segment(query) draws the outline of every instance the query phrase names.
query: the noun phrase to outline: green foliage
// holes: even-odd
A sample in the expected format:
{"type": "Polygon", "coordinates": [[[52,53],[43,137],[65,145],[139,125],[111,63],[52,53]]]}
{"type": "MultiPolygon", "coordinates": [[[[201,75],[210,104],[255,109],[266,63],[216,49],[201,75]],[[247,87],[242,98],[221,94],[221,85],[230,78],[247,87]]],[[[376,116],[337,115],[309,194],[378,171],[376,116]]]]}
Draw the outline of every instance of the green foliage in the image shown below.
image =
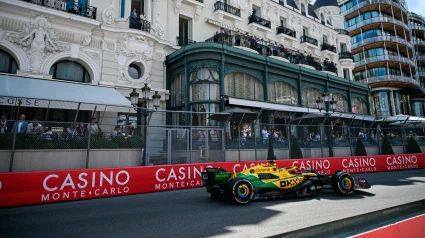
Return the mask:
{"type": "Polygon", "coordinates": [[[411,154],[422,153],[421,149],[416,140],[412,137],[411,136],[408,142],[408,144],[406,148],[406,152],[407,154],[411,154]]]}
{"type": "Polygon", "coordinates": [[[267,160],[276,160],[276,157],[274,153],[273,143],[273,139],[271,138],[269,138],[268,147],[267,160]]]}
{"type": "Polygon", "coordinates": [[[365,148],[362,142],[362,139],[360,138],[358,138],[357,141],[355,153],[356,156],[367,156],[367,153],[365,148]]]}
{"type": "Polygon", "coordinates": [[[385,136],[382,143],[381,152],[382,155],[390,155],[394,154],[394,152],[389,140],[387,137],[388,136],[385,136]]]}
{"type": "Polygon", "coordinates": [[[299,159],[303,158],[303,156],[299,143],[298,139],[295,137],[294,136],[291,140],[290,158],[293,159],[299,159]]]}

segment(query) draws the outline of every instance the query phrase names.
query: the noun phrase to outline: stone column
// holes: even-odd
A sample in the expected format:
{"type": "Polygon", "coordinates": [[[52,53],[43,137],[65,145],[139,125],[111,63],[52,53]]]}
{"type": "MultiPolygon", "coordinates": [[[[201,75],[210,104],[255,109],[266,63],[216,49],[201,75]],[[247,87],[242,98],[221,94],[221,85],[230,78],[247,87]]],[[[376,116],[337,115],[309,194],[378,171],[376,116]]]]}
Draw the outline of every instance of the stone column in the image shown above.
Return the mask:
{"type": "Polygon", "coordinates": [[[391,111],[393,116],[397,115],[396,113],[395,104],[393,91],[391,91],[393,90],[389,91],[390,95],[390,97],[391,111]]]}
{"type": "Polygon", "coordinates": [[[400,108],[400,104],[398,91],[396,91],[394,92],[395,96],[395,108],[397,115],[400,114],[402,114],[400,108]]]}

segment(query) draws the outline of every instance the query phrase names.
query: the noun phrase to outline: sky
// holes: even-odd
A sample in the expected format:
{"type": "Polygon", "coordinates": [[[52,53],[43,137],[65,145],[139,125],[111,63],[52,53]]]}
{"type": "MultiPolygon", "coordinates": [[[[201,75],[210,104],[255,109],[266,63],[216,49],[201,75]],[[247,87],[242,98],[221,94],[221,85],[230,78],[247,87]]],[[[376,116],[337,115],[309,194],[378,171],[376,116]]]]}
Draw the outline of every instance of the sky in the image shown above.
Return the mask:
{"type": "Polygon", "coordinates": [[[408,5],[408,10],[415,13],[423,16],[424,18],[425,16],[425,0],[406,0],[406,1],[408,5]]]}

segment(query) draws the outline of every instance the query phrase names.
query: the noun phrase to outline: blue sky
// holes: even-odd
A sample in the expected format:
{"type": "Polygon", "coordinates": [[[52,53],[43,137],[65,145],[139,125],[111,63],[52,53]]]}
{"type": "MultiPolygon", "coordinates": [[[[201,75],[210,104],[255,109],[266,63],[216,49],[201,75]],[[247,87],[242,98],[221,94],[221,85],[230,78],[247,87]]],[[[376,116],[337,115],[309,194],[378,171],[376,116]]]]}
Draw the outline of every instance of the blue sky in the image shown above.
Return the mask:
{"type": "Polygon", "coordinates": [[[425,0],[406,0],[406,1],[408,5],[408,10],[415,13],[423,16],[424,18],[425,16],[425,0]]]}

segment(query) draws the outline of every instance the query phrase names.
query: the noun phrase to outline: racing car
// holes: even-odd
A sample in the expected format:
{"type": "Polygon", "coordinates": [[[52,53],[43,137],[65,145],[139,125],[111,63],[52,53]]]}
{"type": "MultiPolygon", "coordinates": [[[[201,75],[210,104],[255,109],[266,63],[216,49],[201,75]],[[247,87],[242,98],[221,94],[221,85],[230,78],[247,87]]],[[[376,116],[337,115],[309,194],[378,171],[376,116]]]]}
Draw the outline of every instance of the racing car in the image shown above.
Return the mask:
{"type": "Polygon", "coordinates": [[[205,172],[201,172],[203,184],[212,198],[221,198],[241,204],[247,204],[250,200],[277,198],[295,196],[306,196],[313,195],[320,191],[324,185],[330,184],[333,190],[337,193],[343,195],[350,195],[356,189],[367,189],[371,187],[369,183],[363,178],[359,178],[356,184],[354,179],[349,173],[342,171],[337,171],[332,175],[325,175],[318,173],[312,169],[302,172],[297,166],[291,166],[279,169],[274,160],[268,163],[259,165],[237,173],[226,172],[222,167],[214,168],[205,168],[205,172]]]}

